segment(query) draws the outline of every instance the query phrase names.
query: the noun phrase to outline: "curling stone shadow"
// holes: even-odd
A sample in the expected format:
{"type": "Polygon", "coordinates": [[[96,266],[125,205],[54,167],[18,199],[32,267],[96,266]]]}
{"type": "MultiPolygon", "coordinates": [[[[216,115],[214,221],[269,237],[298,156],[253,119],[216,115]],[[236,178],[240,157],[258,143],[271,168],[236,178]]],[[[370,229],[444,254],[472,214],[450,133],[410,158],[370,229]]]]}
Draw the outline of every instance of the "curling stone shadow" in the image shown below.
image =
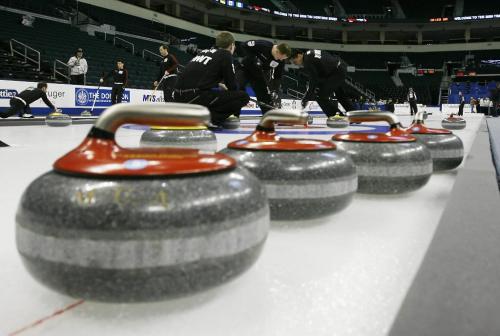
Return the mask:
{"type": "Polygon", "coordinates": [[[286,230],[305,229],[312,228],[320,226],[329,224],[333,221],[336,214],[329,215],[312,219],[302,220],[291,220],[285,221],[275,220],[271,220],[271,230],[280,230],[284,231],[286,230]]]}

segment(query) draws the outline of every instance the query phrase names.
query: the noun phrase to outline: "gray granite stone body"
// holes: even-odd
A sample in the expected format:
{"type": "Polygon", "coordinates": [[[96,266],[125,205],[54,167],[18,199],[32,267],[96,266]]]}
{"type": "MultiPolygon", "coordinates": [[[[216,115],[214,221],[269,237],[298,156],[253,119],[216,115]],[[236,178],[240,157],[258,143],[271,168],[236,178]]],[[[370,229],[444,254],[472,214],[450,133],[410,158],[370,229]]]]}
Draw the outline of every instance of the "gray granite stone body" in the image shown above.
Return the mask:
{"type": "Polygon", "coordinates": [[[411,134],[414,136],[430,150],[433,162],[433,170],[438,171],[454,169],[460,165],[463,159],[464,151],[463,143],[459,137],[453,134],[411,134]]]}
{"type": "Polygon", "coordinates": [[[345,128],[349,126],[349,122],[347,118],[339,119],[333,119],[327,118],[326,125],[330,128],[345,128]]]}
{"type": "Polygon", "coordinates": [[[442,122],[442,127],[446,129],[453,130],[460,130],[465,128],[466,126],[466,121],[462,119],[462,120],[451,121],[446,119],[443,119],[442,122]]]}
{"type": "Polygon", "coordinates": [[[237,117],[229,117],[222,123],[222,127],[225,129],[235,129],[239,128],[240,124],[240,119],[237,117]]]}
{"type": "Polygon", "coordinates": [[[54,127],[62,127],[67,126],[72,124],[72,119],[69,115],[65,114],[60,114],[54,115],[50,114],[45,118],[46,125],[54,127]]]}
{"type": "Polygon", "coordinates": [[[337,141],[332,141],[337,145],[338,149],[346,151],[350,155],[356,166],[358,177],[358,192],[362,193],[379,194],[395,194],[409,192],[417,189],[425,185],[429,180],[433,170],[430,151],[422,144],[417,142],[395,143],[380,143],[337,141]]]}
{"type": "Polygon", "coordinates": [[[357,188],[357,179],[356,170],[352,161],[345,153],[335,150],[305,151],[262,151],[242,150],[226,148],[222,152],[231,156],[237,160],[239,164],[254,173],[265,185],[271,209],[271,219],[278,220],[297,220],[317,218],[333,214],[348,206],[357,188]]]}
{"type": "Polygon", "coordinates": [[[269,207],[264,188],[257,178],[244,169],[239,168],[221,172],[196,175],[131,179],[78,177],[52,172],[46,173],[31,183],[23,195],[16,217],[16,237],[18,250],[28,271],[38,280],[56,291],[76,297],[107,302],[130,302],[153,301],[186,295],[226,282],[246,270],[255,262],[266,239],[269,227],[269,207]]]}
{"type": "Polygon", "coordinates": [[[144,132],[141,137],[140,142],[140,147],[167,147],[186,148],[190,148],[213,151],[216,151],[217,147],[217,142],[215,134],[211,131],[207,129],[203,130],[182,130],[149,130],[144,132]]]}

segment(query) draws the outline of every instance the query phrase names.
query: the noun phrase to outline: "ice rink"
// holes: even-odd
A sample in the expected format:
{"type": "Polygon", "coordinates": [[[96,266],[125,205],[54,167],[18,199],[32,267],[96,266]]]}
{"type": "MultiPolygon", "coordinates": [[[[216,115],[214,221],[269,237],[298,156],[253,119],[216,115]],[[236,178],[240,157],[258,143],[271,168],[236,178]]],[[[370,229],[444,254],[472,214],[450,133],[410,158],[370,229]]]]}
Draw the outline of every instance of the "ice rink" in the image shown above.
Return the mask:
{"type": "MultiPolygon", "coordinates": [[[[71,336],[88,335],[237,335],[241,336],[312,335],[387,335],[432,238],[456,178],[457,170],[434,174],[426,186],[415,192],[394,196],[380,196],[356,194],[349,208],[333,216],[309,222],[274,222],[261,256],[251,269],[230,283],[190,297],[157,303],[133,304],[110,304],[85,302],[19,334],[25,335],[71,336]]],[[[15,214],[21,195],[30,182],[51,168],[52,163],[83,140],[91,125],[76,125],[60,128],[51,128],[45,126],[0,126],[0,139],[12,147],[0,148],[1,181],[0,277],[3,283],[0,292],[0,336],[9,335],[79,300],[51,291],[34,280],[23,266],[15,246],[15,214]]],[[[278,132],[288,137],[329,139],[336,131],[325,127],[325,118],[317,118],[311,128],[280,128],[278,132]]],[[[467,128],[455,132],[463,141],[467,155],[478,131],[483,115],[466,114],[467,128]]],[[[218,149],[224,148],[228,142],[244,137],[252,131],[256,121],[248,120],[235,132],[217,133],[218,149]]],[[[117,135],[118,142],[124,146],[138,146],[142,128],[129,126],[120,128],[117,135]]],[[[438,128],[444,115],[430,115],[426,126],[438,128]]],[[[371,123],[350,127],[354,130],[365,131],[373,129],[371,123]]],[[[404,126],[410,125],[410,115],[399,116],[404,126]]]]}

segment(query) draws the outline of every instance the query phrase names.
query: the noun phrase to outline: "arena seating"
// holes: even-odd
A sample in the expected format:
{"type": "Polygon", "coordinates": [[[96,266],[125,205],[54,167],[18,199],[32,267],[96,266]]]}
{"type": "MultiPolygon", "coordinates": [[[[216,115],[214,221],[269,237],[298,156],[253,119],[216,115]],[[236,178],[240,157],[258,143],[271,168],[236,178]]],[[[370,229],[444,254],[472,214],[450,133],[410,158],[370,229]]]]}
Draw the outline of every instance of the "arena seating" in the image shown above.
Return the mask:
{"type": "Polygon", "coordinates": [[[490,91],[494,89],[496,85],[495,81],[486,82],[482,81],[474,82],[468,82],[455,82],[450,85],[449,103],[455,104],[459,103],[459,92],[462,92],[465,98],[466,103],[468,103],[471,97],[477,98],[486,97],[490,97],[490,91]]]}
{"type": "Polygon", "coordinates": [[[496,14],[500,14],[500,7],[498,1],[484,0],[466,0],[464,4],[464,16],[473,15],[496,14]]]}
{"type": "Polygon", "coordinates": [[[36,19],[34,28],[27,27],[20,25],[18,15],[0,11],[0,39],[5,41],[14,38],[40,51],[42,58],[50,68],[54,60],[57,59],[66,62],[78,46],[84,48],[84,53],[89,65],[89,71],[87,77],[87,82],[96,84],[103,71],[108,71],[112,69],[117,58],[123,58],[130,72],[130,87],[151,87],[152,80],[156,74],[157,68],[155,63],[144,60],[141,56],[133,55],[123,48],[113,46],[112,41],[104,41],[91,36],[69,25],[42,19],[36,19]]]}

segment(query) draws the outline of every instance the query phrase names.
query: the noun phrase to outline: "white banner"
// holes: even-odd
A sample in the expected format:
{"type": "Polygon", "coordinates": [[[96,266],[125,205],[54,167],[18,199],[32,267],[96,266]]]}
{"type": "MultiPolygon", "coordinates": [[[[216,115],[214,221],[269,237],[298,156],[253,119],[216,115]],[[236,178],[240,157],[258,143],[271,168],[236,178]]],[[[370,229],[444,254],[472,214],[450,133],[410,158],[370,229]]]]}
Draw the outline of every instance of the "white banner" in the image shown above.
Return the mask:
{"type": "MultiPolygon", "coordinates": [[[[95,110],[100,113],[105,108],[111,105],[111,87],[101,87],[98,91],[97,87],[65,84],[58,84],[48,83],[48,88],[47,95],[49,99],[57,108],[61,108],[66,114],[78,114],[85,110],[90,109],[94,103],[95,98],[95,110]]],[[[0,80],[0,107],[8,107],[10,99],[22,91],[30,87],[36,87],[37,82],[12,81],[0,80]]],[[[163,92],[159,89],[152,98],[152,90],[130,89],[126,88],[121,99],[123,103],[132,102],[137,103],[149,101],[156,102],[163,102],[163,92]]],[[[30,105],[34,114],[44,114],[49,112],[49,108],[44,104],[42,100],[38,100],[30,105]]]]}

